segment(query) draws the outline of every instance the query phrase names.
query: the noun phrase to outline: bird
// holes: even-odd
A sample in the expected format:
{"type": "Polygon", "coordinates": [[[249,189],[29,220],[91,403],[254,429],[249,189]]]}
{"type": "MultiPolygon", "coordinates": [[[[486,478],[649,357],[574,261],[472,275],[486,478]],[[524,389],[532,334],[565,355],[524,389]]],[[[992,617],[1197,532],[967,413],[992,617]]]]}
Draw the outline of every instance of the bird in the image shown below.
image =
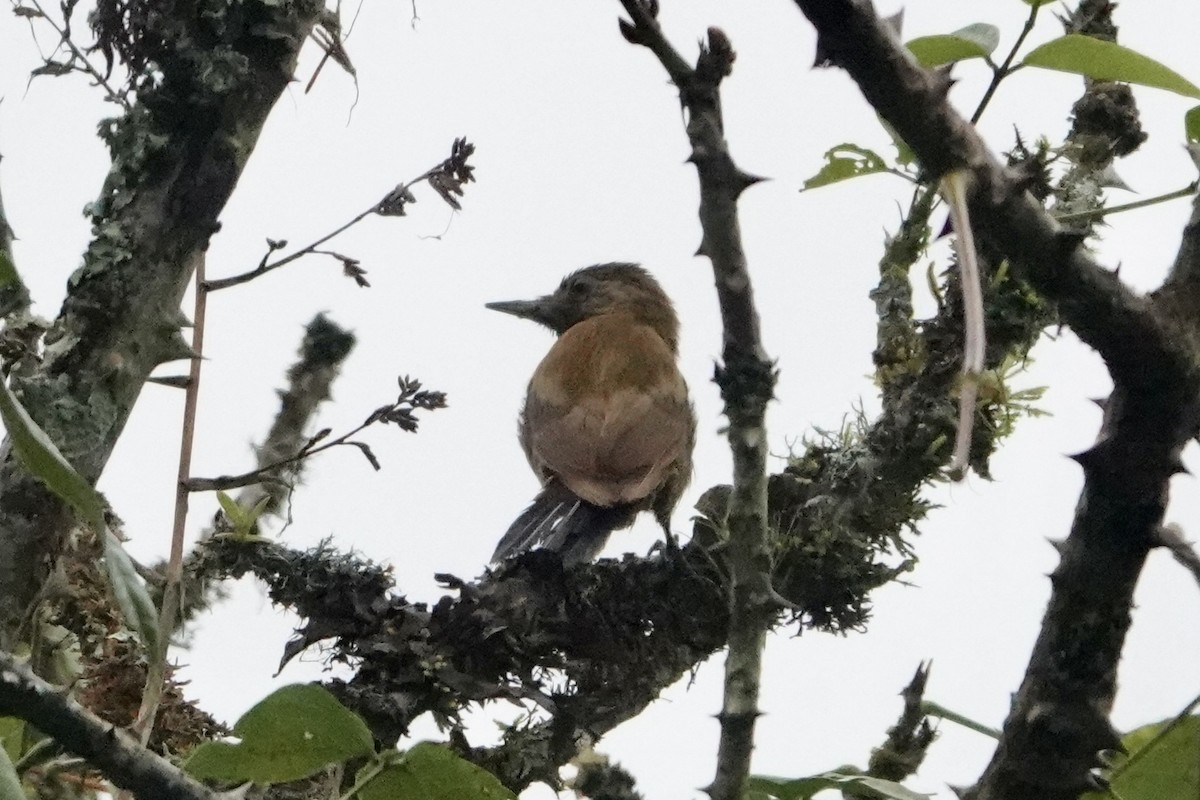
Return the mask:
{"type": "Polygon", "coordinates": [[[536,322],[552,330],[558,337],[532,375],[518,423],[519,441],[542,488],[529,507],[515,519],[494,550],[493,565],[536,546],[558,552],[565,566],[593,561],[614,531],[629,527],[641,511],[651,511],[670,541],[670,516],[691,478],[696,421],[685,380],[678,368],[679,321],[669,298],[649,271],[634,263],[604,263],[580,269],[565,277],[553,293],[533,300],[487,303],[487,308],[536,322]]]}

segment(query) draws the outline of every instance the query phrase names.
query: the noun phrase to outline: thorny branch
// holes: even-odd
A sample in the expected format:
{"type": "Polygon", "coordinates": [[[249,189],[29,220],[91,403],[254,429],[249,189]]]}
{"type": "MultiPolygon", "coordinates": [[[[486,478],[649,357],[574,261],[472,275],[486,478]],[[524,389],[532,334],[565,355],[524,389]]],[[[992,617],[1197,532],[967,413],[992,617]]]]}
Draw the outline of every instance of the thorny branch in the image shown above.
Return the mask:
{"type": "MultiPolygon", "coordinates": [[[[1169,476],[1180,469],[1179,452],[1200,426],[1200,369],[1197,365],[1196,272],[1184,266],[1187,237],[1173,276],[1155,299],[1138,297],[1078,247],[1082,235],[1063,231],[1026,191],[1035,176],[1001,168],[975,132],[947,103],[948,77],[919,68],[865,0],[795,0],[818,31],[819,62],[843,66],[858,83],[866,98],[915,151],[927,171],[935,177],[963,167],[972,171],[976,181],[971,214],[988,243],[1010,259],[1017,274],[1058,306],[1062,319],[1103,356],[1115,383],[1098,444],[1076,458],[1085,471],[1085,487],[1070,537],[1060,545],[1062,561],[1051,577],[1054,590],[1030,664],[992,763],[968,796],[980,800],[1021,797],[1067,800],[1086,788],[1097,753],[1118,741],[1107,720],[1135,582],[1163,515],[1169,476]]],[[[1110,4],[1086,0],[1068,24],[1083,33],[1082,17],[1108,19],[1110,4]]],[[[1135,129],[1109,151],[1120,154],[1134,148],[1144,136],[1135,129]]],[[[1077,104],[1076,124],[1084,117],[1077,104]]]]}
{"type": "Polygon", "coordinates": [[[687,133],[700,183],[700,218],[704,237],[698,251],[712,261],[723,325],[723,363],[715,372],[729,422],[728,439],[733,457],[733,485],[722,521],[729,534],[725,555],[730,571],[730,620],[720,738],[715,779],[706,790],[713,800],[740,799],[749,768],[758,703],[765,636],[777,609],[775,593],[771,586],[772,557],[768,532],[765,409],[773,394],[775,375],[772,362],[764,354],[737,214],[737,199],[746,188],[761,180],[737,168],[724,138],[719,89],[722,79],[731,73],[736,55],[728,38],[718,28],[710,28],[693,70],[673,48],[656,22],[657,0],[621,0],[632,21],[620,20],[621,32],[630,43],[645,46],[655,54],[679,90],[687,115],[687,133]]]}
{"type": "Polygon", "coordinates": [[[35,725],[39,731],[51,737],[69,751],[83,758],[100,770],[114,784],[145,800],[216,800],[217,794],[191,778],[164,758],[143,747],[125,732],[104,721],[81,706],[67,693],[43,681],[8,653],[0,652],[0,716],[14,716],[35,725]]]}

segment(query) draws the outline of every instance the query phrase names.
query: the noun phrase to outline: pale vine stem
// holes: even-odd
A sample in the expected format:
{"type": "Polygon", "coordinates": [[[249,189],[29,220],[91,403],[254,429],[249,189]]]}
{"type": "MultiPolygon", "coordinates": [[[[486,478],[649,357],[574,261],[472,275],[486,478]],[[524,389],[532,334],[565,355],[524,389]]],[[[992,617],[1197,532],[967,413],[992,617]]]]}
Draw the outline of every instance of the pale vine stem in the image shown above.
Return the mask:
{"type": "Polygon", "coordinates": [[[170,553],[167,564],[159,625],[160,633],[157,651],[150,654],[147,678],[137,722],[143,746],[148,742],[161,697],[166,671],[166,662],[171,634],[175,629],[180,610],[184,537],[190,492],[187,485],[191,466],[203,355],[206,311],[208,291],[205,287],[205,258],[202,253],[197,259],[194,276],[195,294],[192,336],[192,355],[185,395],[170,553]]]}
{"type": "Polygon", "coordinates": [[[966,170],[955,170],[942,178],[942,193],[947,199],[955,234],[954,242],[959,268],[964,311],[965,340],[959,391],[959,418],[953,454],[949,467],[949,475],[956,480],[964,477],[970,460],[970,448],[980,377],[985,365],[986,334],[985,333],[981,277],[966,199],[969,174],[966,170]]]}

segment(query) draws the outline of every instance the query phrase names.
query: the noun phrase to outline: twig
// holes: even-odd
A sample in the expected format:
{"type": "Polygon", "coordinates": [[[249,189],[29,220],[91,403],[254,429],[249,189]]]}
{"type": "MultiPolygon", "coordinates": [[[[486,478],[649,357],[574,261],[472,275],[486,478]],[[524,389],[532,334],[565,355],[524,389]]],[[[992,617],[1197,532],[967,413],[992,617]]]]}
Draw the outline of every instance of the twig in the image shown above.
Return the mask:
{"type": "Polygon", "coordinates": [[[446,399],[442,392],[423,390],[420,382],[406,376],[399,379],[401,392],[394,403],[377,408],[359,426],[336,438],[325,442],[331,431],[325,428],[312,437],[296,452],[257,469],[239,475],[210,478],[188,478],[180,483],[189,492],[226,490],[266,482],[280,483],[280,479],[271,475],[282,468],[338,446],[350,446],[358,448],[377,471],[381,467],[369,446],[352,438],[364,429],[377,423],[394,424],[407,432],[416,432],[418,423],[414,413],[418,409],[433,410],[445,407],[446,399]]]}
{"type": "Polygon", "coordinates": [[[1031,6],[1029,15],[1017,39],[1001,65],[997,66],[993,65],[993,77],[970,120],[973,125],[978,122],[1000,84],[1013,70],[1011,65],[1015,57],[1028,35],[1033,29],[1041,4],[1035,1],[1031,6]]]}
{"type": "Polygon", "coordinates": [[[360,222],[368,216],[376,212],[377,204],[357,215],[347,222],[303,248],[274,262],[268,262],[269,258],[278,243],[268,240],[268,251],[255,269],[234,276],[206,281],[202,287],[209,292],[215,292],[248,282],[288,264],[306,255],[310,254],[317,248],[360,222]]]}
{"type": "Polygon", "coordinates": [[[1054,219],[1061,224],[1073,222],[1098,220],[1114,214],[1155,205],[1160,203],[1191,196],[1197,193],[1198,182],[1193,182],[1187,186],[1177,190],[1153,197],[1119,205],[1072,213],[1053,214],[1054,219]]]}
{"type": "Polygon", "coordinates": [[[268,261],[273,252],[284,247],[287,243],[268,239],[268,251],[255,269],[229,277],[207,281],[202,285],[209,293],[245,283],[284,266],[306,255],[314,254],[324,244],[372,214],[384,216],[404,216],[407,204],[417,201],[410,189],[422,182],[428,182],[443,200],[455,210],[461,208],[454,196],[461,195],[463,185],[474,180],[473,168],[468,161],[475,147],[461,137],[453,142],[451,156],[412,180],[397,186],[379,201],[336,229],[301,249],[274,262],[268,261]]]}
{"type": "Polygon", "coordinates": [[[933,701],[923,700],[921,706],[922,712],[928,715],[951,721],[969,729],[997,740],[1001,738],[1001,731],[978,722],[966,716],[953,711],[933,701]]]}
{"type": "MultiPolygon", "coordinates": [[[[105,77],[94,67],[86,56],[74,43],[65,29],[58,26],[55,22],[45,11],[37,0],[28,0],[32,5],[59,36],[60,40],[59,46],[66,45],[72,54],[72,63],[81,62],[83,66],[75,68],[81,69],[88,74],[95,80],[96,84],[104,89],[109,100],[120,105],[127,111],[131,109],[131,104],[125,96],[118,93],[109,86],[105,77]]],[[[19,4],[13,2],[14,7],[19,4]]]]}
{"type": "Polygon", "coordinates": [[[217,800],[218,795],[191,778],[165,759],[140,745],[130,735],[106,722],[78,704],[70,695],[40,679],[8,653],[0,651],[0,715],[17,717],[36,726],[39,731],[51,737],[69,751],[81,757],[98,769],[114,784],[146,800],[217,800]]]}
{"type": "Polygon", "coordinates": [[[633,22],[620,20],[621,32],[629,42],[650,48],[678,88],[688,114],[687,133],[700,182],[700,215],[703,237],[698,253],[711,259],[723,323],[723,363],[715,378],[721,389],[734,465],[734,480],[728,511],[731,618],[716,776],[706,791],[713,800],[740,799],[749,768],[760,686],[762,652],[766,630],[774,614],[770,578],[771,558],[767,524],[767,502],[765,406],[773,395],[775,372],[763,349],[737,215],[736,202],[742,192],[761,179],[741,171],[733,161],[724,138],[719,92],[720,81],[731,72],[735,54],[727,37],[720,29],[711,27],[693,70],[664,37],[656,19],[656,0],[620,0],[633,22]]]}

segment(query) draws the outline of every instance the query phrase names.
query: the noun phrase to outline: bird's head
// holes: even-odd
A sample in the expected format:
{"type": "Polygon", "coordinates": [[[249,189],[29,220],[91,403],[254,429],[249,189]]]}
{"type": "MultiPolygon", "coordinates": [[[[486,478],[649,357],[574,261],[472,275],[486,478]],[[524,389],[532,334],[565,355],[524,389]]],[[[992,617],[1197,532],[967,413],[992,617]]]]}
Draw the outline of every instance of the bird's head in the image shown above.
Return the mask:
{"type": "Polygon", "coordinates": [[[641,266],[629,263],[609,263],[583,268],[565,277],[554,293],[532,300],[495,302],[486,304],[487,308],[538,322],[560,334],[581,321],[606,314],[627,313],[656,330],[674,352],[677,348],[679,324],[671,302],[657,281],[641,266]]]}

